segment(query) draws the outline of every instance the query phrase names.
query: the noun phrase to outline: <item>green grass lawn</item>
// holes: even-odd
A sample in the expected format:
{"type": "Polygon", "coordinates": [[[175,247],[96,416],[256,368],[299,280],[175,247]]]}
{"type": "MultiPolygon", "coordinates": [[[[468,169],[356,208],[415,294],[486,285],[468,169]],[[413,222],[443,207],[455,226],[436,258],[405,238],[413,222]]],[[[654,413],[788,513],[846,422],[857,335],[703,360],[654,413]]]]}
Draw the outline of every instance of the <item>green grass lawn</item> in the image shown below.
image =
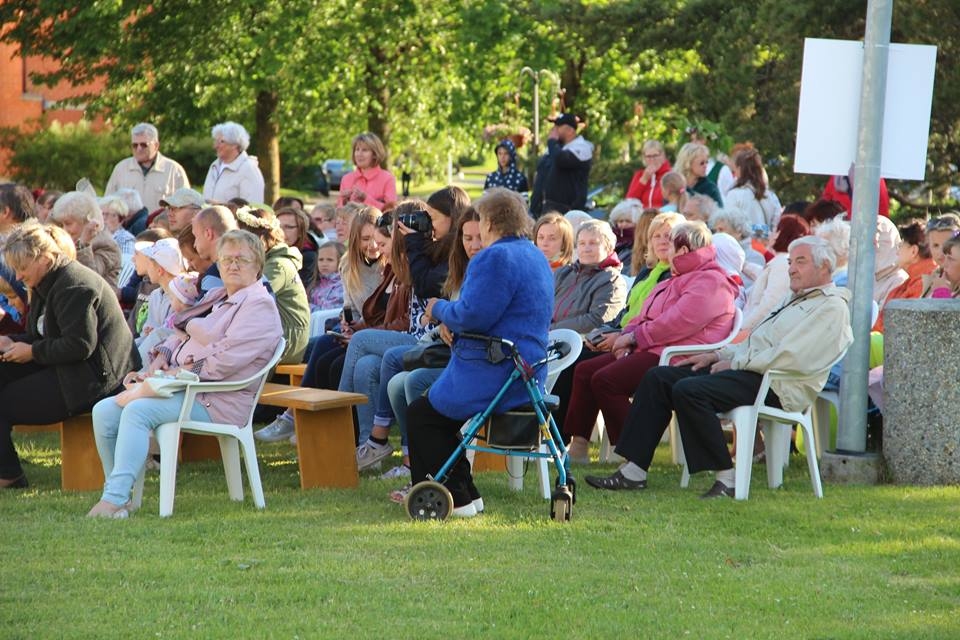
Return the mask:
{"type": "Polygon", "coordinates": [[[652,470],[650,489],[642,493],[600,493],[581,483],[572,523],[550,522],[547,502],[536,495],[536,469],[529,467],[523,493],[510,492],[503,473],[487,472],[477,477],[488,511],[474,520],[414,524],[385,495],[398,484],[364,476],[358,490],[299,490],[294,448],[286,444],[264,445],[259,452],[268,509],[229,502],[219,463],[193,463],[180,466],[174,517],[159,519],[157,474],[148,475],[143,510],[127,521],[90,520],[82,517],[99,495],[60,492],[57,441],[53,434],[15,435],[32,488],[0,494],[0,536],[5,554],[0,566],[0,638],[196,637],[201,638],[532,638],[960,638],[960,488],[826,486],[824,500],[813,498],[803,459],[794,457],[781,490],[766,489],[764,468],[757,466],[749,502],[697,500],[713,479],[695,476],[688,491],[679,489],[679,469],[668,464],[669,452],[662,447],[652,470]]]}

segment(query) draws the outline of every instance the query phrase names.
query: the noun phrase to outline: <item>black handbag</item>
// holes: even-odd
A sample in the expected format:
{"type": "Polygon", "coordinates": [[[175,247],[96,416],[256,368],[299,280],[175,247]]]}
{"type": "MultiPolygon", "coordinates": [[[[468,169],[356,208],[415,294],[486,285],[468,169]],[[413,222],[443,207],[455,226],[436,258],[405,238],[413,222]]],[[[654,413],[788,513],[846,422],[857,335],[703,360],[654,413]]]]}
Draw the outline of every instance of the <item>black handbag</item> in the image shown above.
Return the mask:
{"type": "Polygon", "coordinates": [[[411,371],[422,368],[445,368],[451,359],[451,350],[449,346],[442,342],[431,342],[429,343],[419,343],[403,354],[403,366],[405,371],[411,371]]]}

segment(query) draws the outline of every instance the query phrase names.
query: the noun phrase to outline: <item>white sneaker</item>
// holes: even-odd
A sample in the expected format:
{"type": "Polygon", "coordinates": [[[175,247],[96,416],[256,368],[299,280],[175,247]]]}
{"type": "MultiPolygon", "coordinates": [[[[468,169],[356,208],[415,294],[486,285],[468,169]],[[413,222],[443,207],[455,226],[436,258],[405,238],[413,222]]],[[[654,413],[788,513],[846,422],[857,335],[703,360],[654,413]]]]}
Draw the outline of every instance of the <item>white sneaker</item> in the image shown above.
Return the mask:
{"type": "Polygon", "coordinates": [[[292,433],[294,434],[290,435],[289,440],[290,444],[294,445],[294,447],[297,443],[297,440],[296,433],[292,433]]]}
{"type": "Polygon", "coordinates": [[[482,497],[475,499],[471,502],[476,510],[477,514],[483,513],[484,509],[484,503],[482,497]]]}
{"type": "Polygon", "coordinates": [[[285,414],[280,414],[274,421],[267,426],[255,432],[254,437],[258,440],[266,442],[276,442],[289,439],[294,433],[294,426],[293,421],[287,418],[285,414]]]}
{"type": "Polygon", "coordinates": [[[409,467],[401,464],[392,468],[380,475],[380,479],[384,480],[407,479],[411,477],[411,472],[409,467]]]}
{"type": "Polygon", "coordinates": [[[466,518],[474,517],[478,515],[478,511],[473,502],[472,502],[460,507],[455,507],[451,512],[451,517],[466,518]]]}
{"type": "Polygon", "coordinates": [[[394,451],[393,447],[388,443],[382,446],[373,444],[368,441],[360,446],[357,450],[356,454],[358,471],[362,471],[380,463],[385,458],[389,457],[394,451]]]}

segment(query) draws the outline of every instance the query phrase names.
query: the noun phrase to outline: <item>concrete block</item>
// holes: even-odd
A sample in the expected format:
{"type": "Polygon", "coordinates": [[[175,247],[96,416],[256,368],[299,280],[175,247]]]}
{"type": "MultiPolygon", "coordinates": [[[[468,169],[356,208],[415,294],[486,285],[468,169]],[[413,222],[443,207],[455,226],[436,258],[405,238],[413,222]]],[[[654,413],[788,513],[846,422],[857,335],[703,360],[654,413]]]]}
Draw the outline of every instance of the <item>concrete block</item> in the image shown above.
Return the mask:
{"type": "Polygon", "coordinates": [[[894,300],[885,306],[884,371],[884,422],[883,453],[894,484],[960,484],[960,383],[960,300],[948,299],[894,300]]]}

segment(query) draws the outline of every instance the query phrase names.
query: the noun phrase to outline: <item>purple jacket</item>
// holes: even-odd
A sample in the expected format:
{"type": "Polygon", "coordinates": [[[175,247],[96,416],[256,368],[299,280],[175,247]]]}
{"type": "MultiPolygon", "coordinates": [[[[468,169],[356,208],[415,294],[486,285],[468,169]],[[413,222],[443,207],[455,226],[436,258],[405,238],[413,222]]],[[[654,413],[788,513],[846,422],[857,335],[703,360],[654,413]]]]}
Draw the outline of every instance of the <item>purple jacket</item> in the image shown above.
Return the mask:
{"type": "Polygon", "coordinates": [[[726,338],[732,330],[735,311],[734,301],[739,287],[735,282],[715,260],[716,249],[711,245],[674,258],[673,264],[674,276],[657,285],[646,299],[640,313],[627,324],[623,332],[633,332],[637,342],[637,348],[659,355],[666,346],[686,344],[710,344],[726,338]]]}
{"type": "MultiPolygon", "coordinates": [[[[259,281],[238,291],[214,307],[208,316],[191,319],[186,325],[187,338],[183,342],[170,340],[163,346],[172,348],[174,363],[198,374],[203,381],[241,380],[254,374],[265,366],[273,354],[282,336],[281,323],[274,298],[259,281]]],[[[198,395],[198,402],[205,406],[215,422],[244,426],[254,403],[257,384],[253,383],[242,390],[231,392],[203,393],[198,395]]],[[[215,288],[207,296],[219,291],[215,288]]]]}

